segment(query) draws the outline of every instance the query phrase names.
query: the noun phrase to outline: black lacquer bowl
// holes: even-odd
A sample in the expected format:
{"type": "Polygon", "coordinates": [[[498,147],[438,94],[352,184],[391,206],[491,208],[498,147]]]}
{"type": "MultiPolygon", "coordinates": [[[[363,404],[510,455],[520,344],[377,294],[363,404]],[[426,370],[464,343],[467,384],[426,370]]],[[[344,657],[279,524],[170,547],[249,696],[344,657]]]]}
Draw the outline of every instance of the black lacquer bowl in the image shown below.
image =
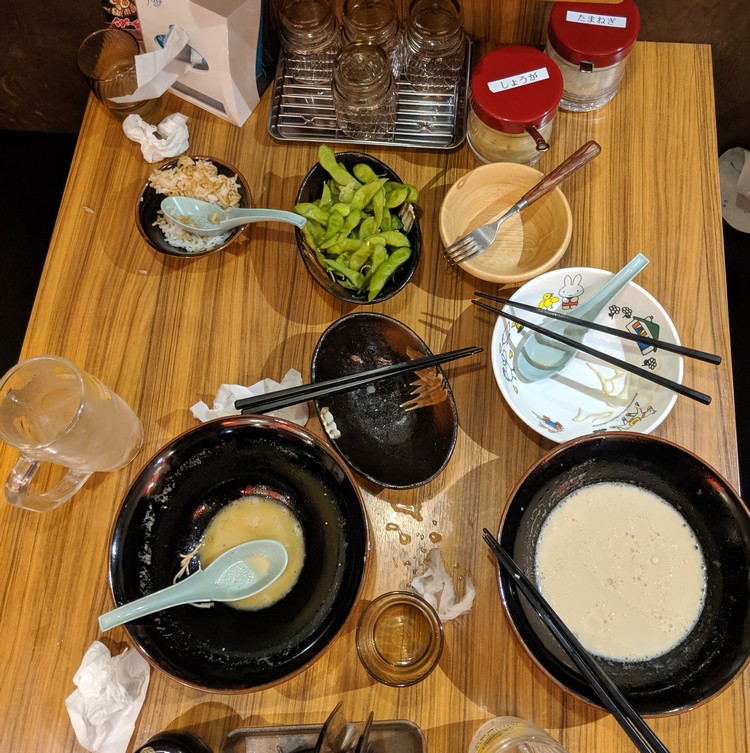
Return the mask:
{"type": "MultiPolygon", "coordinates": [[[[723,690],[747,665],[750,652],[750,511],[726,480],[695,455],[673,443],[651,436],[633,433],[584,436],[561,445],[533,466],[515,487],[501,521],[499,541],[533,580],[535,547],[544,521],[558,502],[573,491],[588,484],[610,481],[631,483],[654,492],[674,507],[690,525],[702,547],[706,568],[707,588],[704,607],[695,627],[682,642],[665,655],[650,660],[627,663],[598,659],[599,663],[642,715],[663,715],[683,711],[703,703],[723,690]]],[[[501,597],[512,626],[531,658],[562,688],[593,704],[600,705],[597,697],[516,588],[512,578],[503,571],[498,573],[501,597]]]]}
{"type": "MultiPolygon", "coordinates": [[[[305,243],[303,234],[299,229],[295,230],[299,252],[308,271],[314,281],[335,298],[349,303],[363,305],[380,303],[392,297],[404,288],[414,275],[420,259],[422,240],[419,219],[415,218],[414,224],[407,234],[412,250],[411,257],[394,275],[385,285],[382,290],[371,302],[366,295],[357,295],[351,290],[334,281],[318,261],[314,251],[305,243]]],[[[330,174],[317,162],[304,177],[295,199],[295,203],[315,201],[321,197],[324,184],[330,179],[330,174]]],[[[364,163],[371,167],[378,176],[387,176],[389,181],[402,182],[400,177],[388,166],[379,159],[361,152],[341,152],[336,154],[336,160],[346,167],[350,172],[356,163],[364,163]]]]}
{"type": "MultiPolygon", "coordinates": [[[[135,210],[136,225],[142,238],[156,251],[172,256],[189,257],[198,257],[224,250],[246,229],[248,225],[242,225],[232,229],[227,239],[219,245],[209,250],[190,250],[172,245],[158,226],[154,225],[165,194],[157,193],[147,180],[136,201],[135,210]]],[[[252,206],[252,196],[246,181],[236,168],[229,164],[212,157],[190,155],[194,161],[205,160],[214,164],[219,174],[230,177],[237,176],[237,182],[239,186],[240,200],[239,206],[244,208],[252,206]]],[[[178,160],[174,159],[158,167],[159,170],[171,169],[177,165],[178,160]]]]}
{"type": "Polygon", "coordinates": [[[185,604],[126,624],[132,640],[152,664],[181,682],[203,689],[222,692],[256,690],[292,676],[318,657],[341,630],[359,595],[368,551],[368,527],[359,492],[349,472],[319,440],[294,424],[258,415],[215,419],[181,435],[162,449],[142,470],[125,498],[114,527],[110,551],[109,578],[117,606],[169,585],[181,566],[181,555],[195,548],[213,515],[229,503],[247,494],[260,494],[287,505],[303,527],[306,556],[300,579],[288,595],[270,607],[259,611],[242,611],[220,602],[206,609],[185,604]]]}
{"type": "MultiPolygon", "coordinates": [[[[457,437],[458,421],[453,392],[439,365],[436,371],[443,386],[438,399],[434,404],[408,411],[401,406],[413,398],[414,383],[417,378],[413,373],[406,373],[376,382],[368,386],[315,401],[319,418],[337,451],[356,472],[378,485],[391,488],[408,488],[420,486],[435,478],[446,466],[453,452],[457,437]],[[340,435],[337,439],[321,413],[327,407],[340,435]]],[[[380,313],[351,313],[339,319],[322,334],[313,354],[311,369],[311,381],[317,382],[432,354],[426,344],[409,328],[397,320],[380,313]]]]}

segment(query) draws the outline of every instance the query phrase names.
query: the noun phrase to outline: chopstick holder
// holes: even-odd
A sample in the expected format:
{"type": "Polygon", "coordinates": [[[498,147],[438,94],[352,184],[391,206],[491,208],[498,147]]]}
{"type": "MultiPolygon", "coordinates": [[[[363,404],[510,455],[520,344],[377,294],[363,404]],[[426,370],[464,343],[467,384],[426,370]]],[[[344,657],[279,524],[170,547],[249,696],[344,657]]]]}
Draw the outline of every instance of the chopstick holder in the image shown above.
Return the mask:
{"type": "Polygon", "coordinates": [[[706,405],[711,404],[712,398],[707,394],[686,386],[634,365],[565,336],[547,330],[543,327],[515,316],[505,311],[473,299],[472,303],[484,309],[508,319],[517,324],[570,347],[593,356],[619,368],[706,405]]]}

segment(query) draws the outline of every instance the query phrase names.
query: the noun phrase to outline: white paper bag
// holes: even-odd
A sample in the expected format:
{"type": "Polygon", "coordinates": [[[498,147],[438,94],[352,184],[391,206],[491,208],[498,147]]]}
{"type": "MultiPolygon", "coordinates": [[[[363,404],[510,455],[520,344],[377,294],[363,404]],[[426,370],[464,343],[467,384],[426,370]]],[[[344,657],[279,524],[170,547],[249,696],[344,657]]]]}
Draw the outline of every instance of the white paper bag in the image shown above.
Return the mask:
{"type": "Polygon", "coordinates": [[[260,71],[262,65],[268,66],[268,51],[263,49],[263,39],[269,39],[268,30],[261,27],[269,22],[269,15],[266,11],[268,0],[161,0],[161,2],[139,4],[139,14],[146,52],[154,52],[160,48],[171,27],[179,27],[187,33],[190,47],[185,56],[190,66],[170,88],[174,94],[238,126],[243,124],[257,104],[267,82],[267,71],[260,71]]]}

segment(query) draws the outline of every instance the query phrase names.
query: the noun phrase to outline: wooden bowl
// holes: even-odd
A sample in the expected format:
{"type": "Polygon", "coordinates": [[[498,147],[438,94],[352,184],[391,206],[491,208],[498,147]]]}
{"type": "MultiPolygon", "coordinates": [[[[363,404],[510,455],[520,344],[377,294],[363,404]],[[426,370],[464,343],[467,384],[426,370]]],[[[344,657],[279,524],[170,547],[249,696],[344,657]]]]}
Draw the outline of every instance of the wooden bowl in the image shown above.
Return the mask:
{"type": "MultiPolygon", "coordinates": [[[[572,215],[568,202],[560,189],[556,188],[507,221],[500,227],[496,240],[488,250],[474,258],[460,263],[460,267],[479,279],[500,283],[514,283],[532,278],[548,270],[558,262],[568,248],[572,231],[572,215]]],[[[513,163],[493,163],[478,167],[462,177],[447,192],[440,207],[439,224],[441,239],[446,247],[477,227],[492,220],[510,208],[532,187],[542,179],[543,173],[529,166],[513,163]]]]}

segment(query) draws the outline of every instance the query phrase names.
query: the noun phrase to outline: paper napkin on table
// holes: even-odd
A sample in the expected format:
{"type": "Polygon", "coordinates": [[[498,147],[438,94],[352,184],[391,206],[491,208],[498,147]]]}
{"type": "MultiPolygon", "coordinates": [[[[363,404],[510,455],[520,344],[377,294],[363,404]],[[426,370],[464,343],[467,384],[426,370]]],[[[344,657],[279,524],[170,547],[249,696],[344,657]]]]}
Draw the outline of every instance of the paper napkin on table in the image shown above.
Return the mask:
{"type": "Polygon", "coordinates": [[[430,604],[436,611],[442,622],[458,617],[471,609],[476,592],[472,579],[467,576],[465,580],[465,592],[461,600],[457,600],[454,584],[443,563],[442,556],[438,548],[433,548],[427,555],[425,562],[426,568],[422,575],[415,577],[411,582],[412,588],[430,604]]]}
{"type": "MultiPolygon", "coordinates": [[[[221,385],[215,397],[213,409],[209,408],[205,402],[201,401],[192,406],[190,410],[197,419],[203,422],[216,418],[241,414],[234,406],[236,400],[301,385],[302,381],[301,373],[294,369],[290,369],[280,383],[269,378],[263,379],[249,387],[233,384],[225,384],[221,385]]],[[[309,413],[306,402],[271,412],[267,414],[276,417],[286,419],[303,427],[309,419],[309,413]]]]}
{"type": "Polygon", "coordinates": [[[180,155],[187,151],[189,147],[189,137],[187,125],[188,117],[180,113],[175,113],[166,117],[156,126],[150,124],[137,114],[128,115],[123,122],[123,130],[128,138],[140,144],[144,159],[151,163],[157,162],[163,159],[180,155]]]}
{"type": "Polygon", "coordinates": [[[77,689],[67,697],[65,702],[78,742],[91,753],[125,753],[134,730],[136,720],[145,699],[150,673],[149,665],[141,655],[127,648],[117,656],[112,656],[103,642],[95,641],[85,653],[80,666],[72,679],[77,689]]]}

